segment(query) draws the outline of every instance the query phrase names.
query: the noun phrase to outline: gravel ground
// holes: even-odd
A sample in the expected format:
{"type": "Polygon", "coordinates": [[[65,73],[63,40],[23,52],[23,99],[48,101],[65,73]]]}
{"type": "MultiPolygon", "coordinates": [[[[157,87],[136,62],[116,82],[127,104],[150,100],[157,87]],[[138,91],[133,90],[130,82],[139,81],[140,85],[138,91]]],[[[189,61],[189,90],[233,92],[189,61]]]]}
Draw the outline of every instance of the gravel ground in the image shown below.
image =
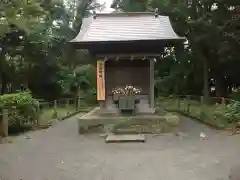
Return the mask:
{"type": "Polygon", "coordinates": [[[31,132],[27,134],[14,138],[12,143],[6,144],[0,144],[0,180],[136,180],[227,180],[230,168],[238,163],[239,159],[240,145],[240,136],[229,136],[224,132],[218,132],[210,129],[203,125],[182,117],[181,129],[183,133],[179,136],[168,134],[160,136],[147,136],[147,142],[140,144],[136,143],[114,144],[106,144],[103,138],[98,135],[78,135],[77,126],[77,119],[74,117],[57,124],[46,130],[31,132]],[[199,135],[200,131],[206,133],[210,139],[207,140],[200,140],[199,135]]]}

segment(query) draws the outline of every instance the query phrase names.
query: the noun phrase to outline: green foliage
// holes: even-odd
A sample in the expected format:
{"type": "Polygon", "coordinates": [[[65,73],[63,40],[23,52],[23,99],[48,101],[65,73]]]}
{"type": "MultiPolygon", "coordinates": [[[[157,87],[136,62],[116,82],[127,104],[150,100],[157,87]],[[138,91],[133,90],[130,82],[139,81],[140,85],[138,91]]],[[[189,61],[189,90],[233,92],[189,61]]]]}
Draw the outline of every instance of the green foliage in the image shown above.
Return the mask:
{"type": "Polygon", "coordinates": [[[9,114],[10,125],[16,125],[18,126],[24,124],[22,123],[27,123],[36,121],[38,117],[39,103],[36,99],[33,98],[30,92],[20,92],[22,93],[11,94],[7,94],[0,96],[0,109],[4,108],[5,110],[6,108],[9,114]]]}
{"type": "Polygon", "coordinates": [[[8,3],[1,3],[0,8],[1,16],[0,27],[3,26],[5,31],[1,31],[0,36],[0,37],[6,35],[6,33],[12,32],[11,31],[11,27],[9,26],[15,26],[22,30],[23,30],[28,33],[35,30],[36,26],[37,28],[39,23],[39,18],[44,18],[45,12],[38,2],[38,0],[27,0],[29,1],[24,0],[18,1],[20,0],[10,0],[12,1],[8,1],[8,3]]]}
{"type": "Polygon", "coordinates": [[[235,92],[233,92],[229,95],[230,97],[231,98],[235,100],[240,101],[240,91],[239,90],[235,92]]]}
{"type": "Polygon", "coordinates": [[[55,119],[58,117],[58,114],[56,110],[53,110],[52,114],[52,118],[55,119]]]}
{"type": "Polygon", "coordinates": [[[160,15],[166,15],[170,17],[174,29],[179,35],[187,38],[188,42],[184,48],[184,53],[181,49],[181,55],[175,56],[175,52],[173,49],[169,54],[169,49],[165,50],[165,54],[156,65],[156,85],[158,90],[163,93],[190,94],[194,94],[199,95],[203,93],[205,97],[209,96],[210,85],[215,87],[216,91],[211,94],[215,96],[226,96],[230,87],[235,87],[240,85],[238,68],[240,64],[238,60],[240,54],[238,50],[239,46],[240,30],[238,20],[239,22],[239,0],[222,0],[220,1],[206,0],[179,1],[175,0],[140,0],[114,0],[112,6],[115,7],[119,6],[124,11],[149,11],[154,11],[154,9],[158,7],[160,15]]]}
{"type": "Polygon", "coordinates": [[[77,66],[74,71],[75,75],[75,77],[73,83],[73,84],[75,87],[80,86],[82,90],[86,90],[85,91],[92,87],[93,87],[96,82],[96,70],[93,65],[88,64],[87,65],[77,66]]]}
{"type": "Polygon", "coordinates": [[[212,105],[206,104],[201,104],[199,100],[200,100],[200,97],[190,97],[193,99],[189,100],[184,98],[184,96],[179,97],[175,96],[165,98],[161,97],[157,98],[157,105],[171,112],[176,112],[181,113],[185,115],[199,120],[202,122],[215,128],[219,128],[220,129],[228,127],[229,123],[228,120],[222,115],[225,115],[225,105],[217,104],[210,104],[212,105]]]}
{"type": "MultiPolygon", "coordinates": [[[[37,120],[38,112],[38,102],[32,97],[38,97],[47,100],[60,99],[64,96],[71,97],[76,97],[76,88],[88,92],[95,88],[95,68],[90,65],[85,65],[86,63],[90,64],[91,62],[89,55],[82,51],[77,52],[68,42],[76,36],[82,23],[82,18],[91,14],[92,11],[101,7],[96,1],[87,1],[37,0],[9,0],[6,4],[4,0],[0,2],[0,94],[4,96],[0,96],[0,108],[3,106],[9,110],[10,125],[19,126],[23,124],[37,120]],[[76,77],[73,72],[79,67],[85,68],[84,73],[80,73],[76,72],[76,77]],[[32,94],[26,92],[13,94],[21,89],[30,89],[32,94]],[[91,66],[90,69],[85,67],[91,66]]],[[[95,98],[91,93],[87,93],[88,99],[95,98]]],[[[52,110],[50,114],[55,117],[65,113],[52,114],[52,110]]],[[[42,116],[43,121],[47,120],[42,116]]]]}
{"type": "Polygon", "coordinates": [[[12,0],[7,4],[0,3],[0,72],[1,94],[15,92],[21,88],[30,89],[34,96],[36,96],[47,99],[57,99],[65,95],[71,96],[76,93],[71,90],[71,87],[80,85],[84,89],[94,88],[96,83],[86,77],[89,73],[82,74],[80,78],[72,76],[75,68],[80,67],[86,63],[91,63],[91,59],[85,52],[81,51],[76,52],[74,48],[67,42],[77,35],[83,17],[90,15],[92,10],[102,7],[96,1],[70,1],[52,0],[48,1],[34,0],[22,1],[16,0],[12,0]]]}
{"type": "Polygon", "coordinates": [[[76,93],[77,90],[79,87],[83,94],[80,96],[84,96],[85,93],[86,95],[90,93],[93,97],[94,94],[91,94],[96,84],[96,70],[94,66],[90,64],[86,64],[86,65],[77,66],[73,71],[71,71],[67,69],[62,69],[62,71],[60,73],[60,79],[58,82],[59,86],[61,87],[61,91],[65,94],[76,93]]]}
{"type": "Polygon", "coordinates": [[[93,105],[97,104],[97,98],[96,89],[94,88],[92,89],[91,89],[85,92],[84,95],[84,102],[88,104],[93,105]]]}
{"type": "Polygon", "coordinates": [[[217,119],[218,118],[224,118],[228,123],[232,123],[239,122],[240,120],[240,102],[238,101],[234,101],[236,102],[233,102],[227,105],[222,105],[217,107],[214,113],[217,119]]]}

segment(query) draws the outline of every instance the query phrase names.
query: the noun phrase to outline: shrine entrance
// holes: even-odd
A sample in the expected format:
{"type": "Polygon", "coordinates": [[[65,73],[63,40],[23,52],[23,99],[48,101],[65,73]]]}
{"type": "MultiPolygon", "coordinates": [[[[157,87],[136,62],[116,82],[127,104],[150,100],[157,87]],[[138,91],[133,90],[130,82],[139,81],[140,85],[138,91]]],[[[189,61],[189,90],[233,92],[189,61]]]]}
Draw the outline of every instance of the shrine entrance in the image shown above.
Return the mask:
{"type": "Polygon", "coordinates": [[[144,102],[148,104],[149,106],[150,102],[150,96],[149,98],[150,90],[150,73],[149,69],[150,65],[150,61],[146,59],[147,60],[125,60],[117,61],[113,59],[114,60],[109,60],[105,62],[106,70],[106,93],[108,105],[112,105],[113,101],[112,102],[113,96],[113,89],[117,87],[125,87],[126,85],[133,86],[141,90],[141,92],[137,95],[139,100],[140,100],[140,104],[143,103],[143,98],[145,100],[144,102]]]}

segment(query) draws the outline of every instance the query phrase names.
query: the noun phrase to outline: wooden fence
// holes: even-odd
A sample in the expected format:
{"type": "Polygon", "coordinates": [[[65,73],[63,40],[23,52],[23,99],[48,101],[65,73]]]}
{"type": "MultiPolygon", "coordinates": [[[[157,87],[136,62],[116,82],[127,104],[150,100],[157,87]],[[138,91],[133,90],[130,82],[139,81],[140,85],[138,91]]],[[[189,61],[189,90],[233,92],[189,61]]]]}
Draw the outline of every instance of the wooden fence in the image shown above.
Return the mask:
{"type": "Polygon", "coordinates": [[[225,108],[226,110],[226,105],[237,101],[228,98],[220,97],[211,97],[208,99],[208,103],[205,102],[203,97],[202,96],[180,95],[172,95],[174,96],[163,97],[159,97],[156,101],[156,105],[161,107],[167,110],[168,111],[177,112],[182,114],[193,118],[213,127],[217,129],[222,129],[227,128],[228,124],[227,120],[217,115],[218,111],[224,111],[225,108]]]}
{"type": "Polygon", "coordinates": [[[0,111],[0,136],[4,137],[8,136],[9,127],[10,128],[15,126],[19,126],[27,128],[42,128],[49,127],[52,123],[54,121],[60,121],[75,114],[80,113],[88,112],[92,107],[97,105],[92,105],[86,104],[84,103],[84,99],[80,98],[66,98],[68,99],[63,99],[51,101],[41,101],[40,99],[39,107],[37,108],[37,112],[35,113],[36,117],[32,118],[34,119],[29,120],[29,117],[26,117],[27,114],[21,114],[20,110],[16,108],[11,108],[11,110],[8,109],[10,108],[2,108],[0,111]]]}

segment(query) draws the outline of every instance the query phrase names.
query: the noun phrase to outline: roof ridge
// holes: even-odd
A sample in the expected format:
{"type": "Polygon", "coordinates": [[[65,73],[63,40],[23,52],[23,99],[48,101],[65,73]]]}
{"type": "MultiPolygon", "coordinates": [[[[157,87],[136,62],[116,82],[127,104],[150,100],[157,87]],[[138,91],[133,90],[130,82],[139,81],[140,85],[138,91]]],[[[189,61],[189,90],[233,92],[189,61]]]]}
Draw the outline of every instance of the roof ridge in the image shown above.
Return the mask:
{"type": "Polygon", "coordinates": [[[153,16],[155,15],[154,12],[116,12],[112,13],[96,13],[97,17],[100,16],[110,17],[123,16],[134,16],[145,15],[149,15],[153,16]]]}

